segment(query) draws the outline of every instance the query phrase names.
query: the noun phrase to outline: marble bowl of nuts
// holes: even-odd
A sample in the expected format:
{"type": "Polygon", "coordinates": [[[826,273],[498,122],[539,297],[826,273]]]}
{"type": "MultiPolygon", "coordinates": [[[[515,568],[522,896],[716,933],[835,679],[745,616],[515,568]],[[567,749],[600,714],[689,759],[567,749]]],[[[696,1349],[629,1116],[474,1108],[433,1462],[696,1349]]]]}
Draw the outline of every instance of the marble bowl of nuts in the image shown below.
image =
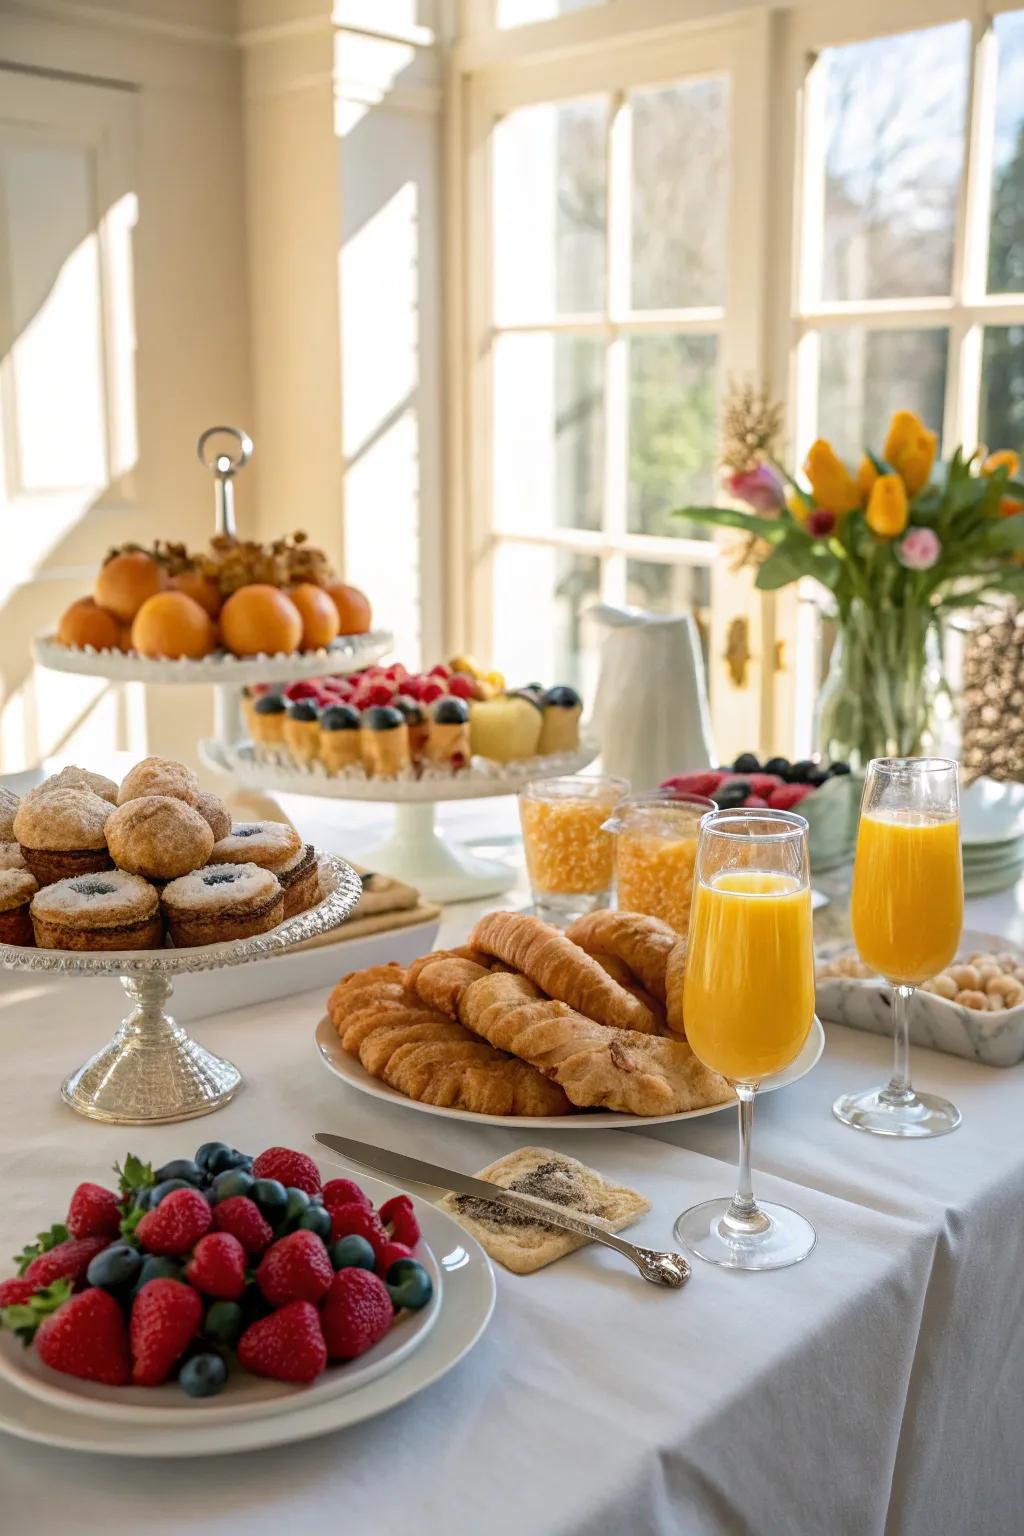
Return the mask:
{"type": "MultiPolygon", "coordinates": [[[[965,931],[958,956],[950,966],[921,985],[912,998],[909,1013],[910,1042],[998,1067],[1014,1066],[1024,1060],[1024,952],[1010,948],[1004,939],[965,931]]],[[[819,947],[815,1010],[823,1020],[886,1035],[891,1033],[889,986],[863,963],[848,944],[819,947]]]]}

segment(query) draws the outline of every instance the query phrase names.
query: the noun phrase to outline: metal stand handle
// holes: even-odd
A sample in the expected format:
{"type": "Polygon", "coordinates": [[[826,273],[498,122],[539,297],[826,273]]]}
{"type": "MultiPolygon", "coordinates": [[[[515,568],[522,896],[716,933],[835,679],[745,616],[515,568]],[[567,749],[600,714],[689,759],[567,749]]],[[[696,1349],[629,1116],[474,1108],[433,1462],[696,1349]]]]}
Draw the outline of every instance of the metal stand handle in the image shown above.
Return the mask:
{"type": "Polygon", "coordinates": [[[234,538],[236,534],[234,507],[233,476],[248,463],[253,453],[253,442],[244,430],[234,426],[214,426],[204,431],[198,439],[197,454],[200,462],[212,471],[215,477],[215,534],[234,538]],[[206,456],[207,443],[219,435],[226,435],[234,439],[238,446],[234,454],[215,450],[212,460],[206,456]]]}

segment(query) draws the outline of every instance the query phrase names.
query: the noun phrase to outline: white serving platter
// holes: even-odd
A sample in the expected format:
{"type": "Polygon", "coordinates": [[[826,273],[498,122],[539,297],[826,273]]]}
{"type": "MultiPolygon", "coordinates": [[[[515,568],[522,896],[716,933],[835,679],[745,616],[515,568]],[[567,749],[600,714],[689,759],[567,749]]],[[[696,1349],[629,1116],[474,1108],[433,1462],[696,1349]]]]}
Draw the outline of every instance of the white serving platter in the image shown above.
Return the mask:
{"type": "MultiPolygon", "coordinates": [[[[492,1116],[412,1100],[369,1074],[357,1059],[345,1052],[331,1020],[325,1015],[316,1030],[315,1039],[320,1058],[330,1072],[350,1087],[370,1096],[415,1111],[479,1125],[508,1127],[523,1131],[633,1129],[654,1125],[681,1122],[735,1108],[735,1098],[694,1110],[663,1116],[640,1116],[608,1111],[582,1111],[560,1116],[492,1116]]],[[[797,1081],[811,1071],[821,1056],[825,1044],[824,1029],[816,1016],[804,1047],[794,1062],[782,1072],[762,1082],[761,1092],[773,1091],[797,1081]]]]}
{"type": "Polygon", "coordinates": [[[72,648],[61,645],[54,636],[37,637],[32,644],[35,660],[46,669],[125,681],[167,684],[215,683],[241,686],[249,683],[288,682],[332,674],[346,674],[370,665],[393,648],[393,635],[379,629],[363,635],[340,637],[329,646],[311,651],[238,657],[226,652],[216,652],[202,659],[147,658],[136,653],[110,650],[99,651],[92,647],[72,648]]]}

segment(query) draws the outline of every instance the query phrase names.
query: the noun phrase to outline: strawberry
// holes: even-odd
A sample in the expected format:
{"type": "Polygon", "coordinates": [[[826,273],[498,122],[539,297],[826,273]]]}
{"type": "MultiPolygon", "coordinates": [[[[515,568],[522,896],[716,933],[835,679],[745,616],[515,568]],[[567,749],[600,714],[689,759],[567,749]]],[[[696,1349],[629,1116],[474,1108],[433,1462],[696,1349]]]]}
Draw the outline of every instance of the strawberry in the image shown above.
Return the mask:
{"type": "Polygon", "coordinates": [[[331,1240],[335,1241],[342,1237],[355,1234],[366,1238],[374,1249],[375,1255],[384,1245],[388,1239],[380,1218],[372,1208],[354,1202],[350,1204],[335,1206],[330,1211],[332,1222],[331,1240]]]}
{"type": "Polygon", "coordinates": [[[315,699],[318,686],[315,680],[300,680],[288,684],[283,688],[282,693],[288,700],[293,702],[305,699],[315,699]]]}
{"type": "Polygon", "coordinates": [[[202,1303],[196,1291],[181,1281],[159,1278],[148,1282],[140,1289],[133,1304],[130,1322],[130,1342],[132,1361],[131,1378],[136,1385],[155,1386],[167,1379],[179,1359],[198,1332],[202,1317],[202,1303]]]}
{"type": "Polygon", "coordinates": [[[372,1203],[357,1183],[347,1178],[336,1178],[324,1185],[322,1193],[325,1206],[331,1210],[334,1206],[352,1203],[361,1204],[372,1210],[372,1203]]]}
{"type": "Polygon", "coordinates": [[[225,1231],[209,1233],[200,1239],[185,1270],[185,1276],[189,1283],[205,1295],[216,1299],[233,1301],[241,1297],[246,1285],[246,1251],[239,1239],[225,1231]]]}
{"type": "Polygon", "coordinates": [[[395,685],[386,681],[374,682],[365,692],[368,706],[382,706],[390,704],[395,692],[395,685]]]}
{"type": "Polygon", "coordinates": [[[308,1196],[320,1193],[322,1187],[319,1172],[315,1163],[308,1155],[282,1147],[271,1147],[257,1156],[251,1168],[254,1179],[273,1179],[288,1187],[301,1188],[308,1196]]]}
{"type": "Polygon", "coordinates": [[[190,1252],[201,1237],[209,1231],[212,1221],[210,1206],[197,1189],[188,1188],[174,1190],[164,1198],[156,1208],[146,1213],[138,1225],[135,1234],[141,1247],[151,1253],[169,1256],[181,1256],[190,1252]]]}
{"type": "Polygon", "coordinates": [[[685,773],[662,781],[660,788],[709,797],[720,786],[727,776],[724,772],[712,770],[685,773]]]}
{"type": "Polygon", "coordinates": [[[23,1277],[16,1277],[0,1282],[0,1309],[10,1306],[26,1304],[36,1291],[36,1286],[30,1281],[23,1277]]]}
{"type": "Polygon", "coordinates": [[[331,1359],[351,1360],[369,1349],[388,1332],[394,1317],[394,1308],[388,1291],[382,1280],[370,1271],[352,1268],[338,1271],[333,1278],[330,1289],[321,1309],[320,1319],[328,1354],[331,1359]]]}
{"type": "Polygon", "coordinates": [[[745,798],[743,802],[744,808],[755,808],[759,809],[768,807],[768,801],[759,795],[752,793],[745,798]]]}
{"type": "Polygon", "coordinates": [[[110,1293],[100,1288],[90,1288],[68,1299],[41,1322],[35,1335],[35,1345],[39,1358],[52,1369],[83,1379],[118,1386],[127,1384],[131,1376],[129,1342],[120,1306],[110,1293]]]}
{"type": "Polygon", "coordinates": [[[325,1369],[328,1357],[317,1309],[309,1301],[294,1301],[268,1316],[253,1323],[242,1335],[238,1344],[238,1358],[241,1365],[252,1373],[278,1380],[297,1382],[312,1381],[325,1369]]]}
{"type": "Polygon", "coordinates": [[[401,1259],[412,1259],[412,1249],[404,1243],[396,1241],[388,1241],[376,1254],[376,1271],[382,1278],[386,1275],[392,1264],[401,1259]]]}
{"type": "Polygon", "coordinates": [[[113,1239],[120,1235],[121,1211],[119,1200],[114,1193],[94,1183],[85,1182],[78,1185],[72,1196],[66,1221],[67,1228],[72,1237],[79,1238],[98,1236],[113,1239]]]}
{"type": "Polygon", "coordinates": [[[774,809],[790,810],[796,807],[805,797],[813,792],[813,786],[801,784],[787,784],[780,785],[772,791],[768,799],[769,806],[774,809]]]}
{"type": "Polygon", "coordinates": [[[256,1282],[266,1300],[275,1307],[296,1301],[319,1302],[330,1286],[333,1274],[333,1267],[322,1239],[311,1231],[300,1229],[279,1240],[264,1255],[256,1272],[256,1282]]]}
{"type": "Polygon", "coordinates": [[[412,1200],[406,1195],[398,1195],[388,1200],[380,1207],[379,1214],[381,1221],[391,1229],[392,1239],[413,1249],[420,1240],[420,1229],[415,1213],[412,1200]]]}
{"type": "Polygon", "coordinates": [[[247,1255],[259,1256],[273,1242],[273,1230],[254,1202],[245,1196],[233,1196],[215,1205],[213,1212],[213,1224],[215,1229],[233,1235],[241,1244],[247,1255]]]}
{"type": "Polygon", "coordinates": [[[108,1246],[108,1238],[98,1237],[69,1238],[32,1260],[25,1271],[24,1278],[32,1283],[34,1291],[63,1278],[69,1279],[77,1290],[84,1282],[86,1271],[93,1258],[108,1246]]]}

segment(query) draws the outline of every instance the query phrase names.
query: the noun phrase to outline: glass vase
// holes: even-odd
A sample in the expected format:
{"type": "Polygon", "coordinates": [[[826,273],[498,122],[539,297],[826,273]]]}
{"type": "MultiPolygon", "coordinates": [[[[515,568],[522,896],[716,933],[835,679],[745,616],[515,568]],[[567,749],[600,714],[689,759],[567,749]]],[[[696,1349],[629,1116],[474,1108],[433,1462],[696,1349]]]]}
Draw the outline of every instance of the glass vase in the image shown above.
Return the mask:
{"type": "Polygon", "coordinates": [[[870,608],[856,598],[842,615],[835,615],[836,636],[826,677],[818,699],[815,732],[816,748],[823,759],[848,761],[855,770],[863,769],[872,758],[921,756],[949,744],[953,713],[951,695],[945,673],[943,628],[934,610],[919,606],[870,608]]]}

